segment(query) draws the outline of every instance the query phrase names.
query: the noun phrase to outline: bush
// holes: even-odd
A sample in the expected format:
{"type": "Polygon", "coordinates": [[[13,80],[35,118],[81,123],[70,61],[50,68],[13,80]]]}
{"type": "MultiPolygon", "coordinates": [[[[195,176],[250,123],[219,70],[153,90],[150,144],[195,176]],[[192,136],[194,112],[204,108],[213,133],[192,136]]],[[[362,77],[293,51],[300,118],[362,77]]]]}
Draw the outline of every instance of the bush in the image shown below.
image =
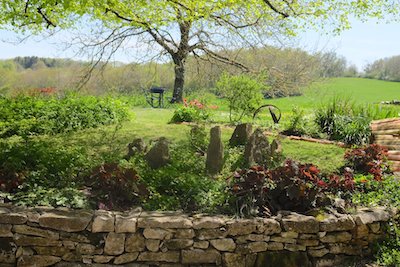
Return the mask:
{"type": "Polygon", "coordinates": [[[366,147],[354,149],[346,151],[345,158],[347,162],[346,165],[351,168],[357,173],[366,175],[370,174],[373,175],[374,179],[379,181],[382,180],[384,173],[390,173],[389,166],[387,160],[388,155],[388,151],[386,148],[376,144],[372,144],[366,147]]]}
{"type": "Polygon", "coordinates": [[[89,197],[98,209],[122,209],[122,210],[131,208],[132,206],[140,203],[140,197],[147,195],[147,189],[143,184],[139,182],[139,178],[136,171],[131,168],[124,168],[115,163],[108,163],[95,167],[92,171],[90,175],[85,178],[86,187],[88,185],[90,192],[89,197]]]}
{"type": "Polygon", "coordinates": [[[292,114],[289,118],[289,122],[286,126],[284,131],[281,132],[286,135],[302,136],[306,135],[307,136],[318,138],[323,138],[325,137],[323,133],[321,133],[312,116],[306,116],[304,110],[297,107],[292,108],[292,114]]]}
{"type": "Polygon", "coordinates": [[[399,180],[392,176],[387,176],[381,181],[374,180],[372,176],[371,180],[367,177],[359,177],[364,181],[358,183],[362,183],[362,189],[357,191],[353,196],[352,199],[354,203],[363,205],[367,206],[376,205],[381,205],[395,207],[400,207],[400,184],[399,180]]]}
{"type": "Polygon", "coordinates": [[[382,119],[390,117],[397,117],[397,112],[393,109],[384,109],[368,105],[359,105],[347,99],[336,97],[329,104],[322,106],[315,111],[315,121],[322,132],[327,134],[333,140],[341,141],[350,145],[361,145],[368,144],[371,133],[369,125],[372,120],[377,119],[382,119]]]}
{"type": "Polygon", "coordinates": [[[61,144],[54,141],[42,140],[22,140],[19,138],[13,138],[0,141],[0,183],[3,191],[9,192],[18,189],[24,191],[26,186],[41,186],[45,188],[58,188],[73,187],[81,182],[78,177],[83,172],[89,167],[89,157],[85,149],[78,147],[66,147],[61,144]]]}
{"type": "Polygon", "coordinates": [[[226,195],[225,190],[226,186],[225,181],[221,181],[209,178],[204,172],[205,158],[191,149],[186,142],[177,146],[171,148],[170,154],[171,156],[171,163],[159,169],[151,169],[141,156],[133,157],[134,164],[137,168],[141,178],[147,186],[149,191],[149,196],[144,203],[145,208],[151,210],[182,210],[188,212],[198,211],[199,212],[215,212],[225,206],[227,193],[226,195]]]}
{"type": "Polygon", "coordinates": [[[185,98],[184,100],[184,104],[176,109],[171,120],[172,123],[187,122],[193,122],[206,121],[210,116],[207,106],[206,106],[197,100],[196,99],[188,102],[185,98]]]}
{"type": "Polygon", "coordinates": [[[225,73],[221,76],[216,85],[217,89],[222,96],[227,99],[229,108],[229,117],[231,122],[235,121],[240,121],[243,117],[247,115],[251,115],[261,104],[263,100],[263,96],[262,91],[266,86],[260,82],[253,78],[248,75],[243,74],[241,75],[232,76],[225,73]]]}
{"type": "Polygon", "coordinates": [[[128,113],[127,109],[122,102],[109,98],[98,98],[91,96],[80,96],[72,94],[68,94],[60,99],[49,97],[33,97],[21,96],[14,98],[0,98],[0,137],[9,137],[15,135],[26,137],[33,135],[65,133],[83,129],[118,123],[128,118],[128,113]]]}
{"type": "Polygon", "coordinates": [[[304,115],[304,110],[294,107],[292,110],[292,115],[289,120],[289,123],[286,128],[283,132],[286,135],[291,135],[300,136],[304,135],[307,131],[307,122],[304,115]]]}
{"type": "Polygon", "coordinates": [[[241,215],[245,210],[247,215],[262,215],[274,213],[280,210],[287,210],[303,212],[308,210],[316,206],[317,195],[323,191],[327,184],[320,178],[320,172],[318,168],[311,164],[301,164],[291,160],[287,160],[284,166],[269,170],[261,166],[254,166],[247,170],[236,171],[233,177],[233,185],[230,190],[236,196],[241,215]]]}

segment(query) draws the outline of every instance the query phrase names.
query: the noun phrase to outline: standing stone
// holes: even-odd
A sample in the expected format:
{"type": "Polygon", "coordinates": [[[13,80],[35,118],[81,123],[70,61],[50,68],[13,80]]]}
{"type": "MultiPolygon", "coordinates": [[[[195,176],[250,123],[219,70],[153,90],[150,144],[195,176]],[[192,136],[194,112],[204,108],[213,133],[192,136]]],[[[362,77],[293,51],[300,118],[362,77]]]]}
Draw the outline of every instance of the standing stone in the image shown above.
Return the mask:
{"type": "Polygon", "coordinates": [[[224,152],[223,144],[221,138],[221,130],[219,126],[216,126],[210,129],[210,142],[207,151],[206,165],[206,169],[211,175],[219,173],[222,169],[224,161],[224,160],[223,156],[224,152]]]}
{"type": "Polygon", "coordinates": [[[270,147],[270,148],[272,155],[278,154],[282,152],[282,147],[280,143],[279,141],[278,143],[278,141],[274,139],[271,144],[270,147]]]}
{"type": "Polygon", "coordinates": [[[170,156],[168,142],[166,138],[165,137],[161,137],[149,151],[145,156],[145,158],[151,168],[156,169],[162,167],[166,165],[170,162],[170,156]]]}
{"type": "Polygon", "coordinates": [[[141,138],[137,138],[132,141],[132,143],[129,143],[128,146],[128,153],[125,157],[126,160],[128,160],[133,156],[137,154],[144,153],[146,150],[146,145],[143,139],[141,138]]]}
{"type": "Polygon", "coordinates": [[[232,147],[241,145],[245,145],[249,139],[251,135],[252,131],[252,125],[249,123],[243,123],[245,124],[241,124],[237,125],[229,141],[229,145],[232,147]]]}
{"type": "Polygon", "coordinates": [[[269,162],[269,156],[271,153],[270,146],[267,137],[265,136],[260,128],[257,128],[254,132],[250,137],[245,147],[245,151],[244,155],[245,163],[249,166],[258,165],[267,166],[269,162]]]}

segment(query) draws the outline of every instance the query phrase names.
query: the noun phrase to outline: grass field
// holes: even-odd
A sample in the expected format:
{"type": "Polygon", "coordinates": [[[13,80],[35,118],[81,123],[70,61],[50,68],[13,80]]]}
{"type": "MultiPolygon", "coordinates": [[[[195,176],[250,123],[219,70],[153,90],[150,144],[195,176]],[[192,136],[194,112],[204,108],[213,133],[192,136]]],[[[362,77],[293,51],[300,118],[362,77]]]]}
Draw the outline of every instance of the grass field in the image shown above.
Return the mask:
{"type": "Polygon", "coordinates": [[[355,102],[361,104],[378,104],[382,101],[388,101],[396,99],[400,99],[400,83],[360,78],[335,78],[315,83],[309,88],[305,90],[303,96],[276,99],[266,100],[266,102],[277,105],[280,108],[285,112],[290,112],[293,106],[297,106],[306,109],[314,109],[330,100],[334,97],[341,97],[350,99],[355,102]]]}

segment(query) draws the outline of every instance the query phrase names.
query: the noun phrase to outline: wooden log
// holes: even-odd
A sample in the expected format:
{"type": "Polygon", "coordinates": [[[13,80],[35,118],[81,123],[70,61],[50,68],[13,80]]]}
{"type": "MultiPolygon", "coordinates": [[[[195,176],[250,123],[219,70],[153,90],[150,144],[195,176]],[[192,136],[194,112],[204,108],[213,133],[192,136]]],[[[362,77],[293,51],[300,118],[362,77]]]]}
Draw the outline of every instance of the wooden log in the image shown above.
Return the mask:
{"type": "Polygon", "coordinates": [[[385,135],[389,134],[390,135],[400,135],[400,129],[389,129],[385,130],[381,130],[373,131],[372,134],[375,135],[385,135]]]}
{"type": "MultiPolygon", "coordinates": [[[[381,145],[390,147],[388,146],[400,146],[400,139],[396,139],[398,140],[375,140],[375,143],[381,145]]],[[[394,149],[389,149],[392,150],[394,149]]]]}
{"type": "Polygon", "coordinates": [[[384,124],[371,124],[370,127],[372,131],[372,132],[377,131],[387,130],[394,129],[400,129],[400,120],[399,122],[395,122],[384,124]]]}
{"type": "Polygon", "coordinates": [[[374,140],[391,140],[393,141],[400,140],[400,138],[392,135],[374,135],[374,140]]]}
{"type": "Polygon", "coordinates": [[[389,122],[393,122],[400,121],[400,118],[387,118],[389,119],[375,120],[370,123],[373,124],[384,124],[389,122]]]}
{"type": "Polygon", "coordinates": [[[400,155],[400,151],[394,150],[389,150],[388,153],[388,155],[400,155]]]}
{"type": "Polygon", "coordinates": [[[393,161],[400,161],[400,155],[388,155],[388,160],[393,161]]]}
{"type": "Polygon", "coordinates": [[[393,168],[400,168],[400,162],[398,161],[390,161],[390,166],[393,168]]]}
{"type": "Polygon", "coordinates": [[[385,147],[389,150],[400,150],[400,145],[380,145],[385,147]]]}

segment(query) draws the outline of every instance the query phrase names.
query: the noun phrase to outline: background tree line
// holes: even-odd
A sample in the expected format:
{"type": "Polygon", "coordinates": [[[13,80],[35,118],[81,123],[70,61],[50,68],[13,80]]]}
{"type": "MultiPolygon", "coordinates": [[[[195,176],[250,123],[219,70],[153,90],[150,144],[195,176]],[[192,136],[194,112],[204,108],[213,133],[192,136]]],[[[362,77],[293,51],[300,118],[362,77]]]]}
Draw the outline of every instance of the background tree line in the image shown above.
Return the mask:
{"type": "MultiPolygon", "coordinates": [[[[311,53],[295,48],[278,48],[270,46],[268,47],[238,51],[225,51],[224,55],[228,57],[236,56],[238,61],[245,62],[253,74],[262,78],[270,97],[288,96],[301,94],[301,89],[316,80],[321,78],[347,76],[357,76],[356,68],[348,65],[345,59],[333,52],[321,53],[311,53]]],[[[76,61],[69,59],[62,59],[31,57],[18,57],[10,60],[0,60],[0,89],[2,93],[17,93],[25,90],[48,87],[53,87],[59,90],[76,90],[79,83],[90,65],[90,62],[76,61]]],[[[126,64],[115,62],[107,64],[99,64],[82,89],[92,94],[102,94],[111,92],[128,94],[139,93],[151,86],[163,86],[170,89],[174,86],[174,62],[161,63],[153,62],[142,64],[134,63],[126,64]]],[[[238,74],[243,71],[234,66],[207,60],[200,60],[195,57],[189,57],[187,61],[186,83],[185,88],[187,93],[199,90],[213,90],[216,82],[223,73],[238,74]]]]}
{"type": "Polygon", "coordinates": [[[394,56],[377,60],[367,65],[364,71],[365,71],[365,77],[368,78],[384,80],[391,81],[396,81],[396,82],[400,81],[400,55],[396,56],[394,56]]]}

